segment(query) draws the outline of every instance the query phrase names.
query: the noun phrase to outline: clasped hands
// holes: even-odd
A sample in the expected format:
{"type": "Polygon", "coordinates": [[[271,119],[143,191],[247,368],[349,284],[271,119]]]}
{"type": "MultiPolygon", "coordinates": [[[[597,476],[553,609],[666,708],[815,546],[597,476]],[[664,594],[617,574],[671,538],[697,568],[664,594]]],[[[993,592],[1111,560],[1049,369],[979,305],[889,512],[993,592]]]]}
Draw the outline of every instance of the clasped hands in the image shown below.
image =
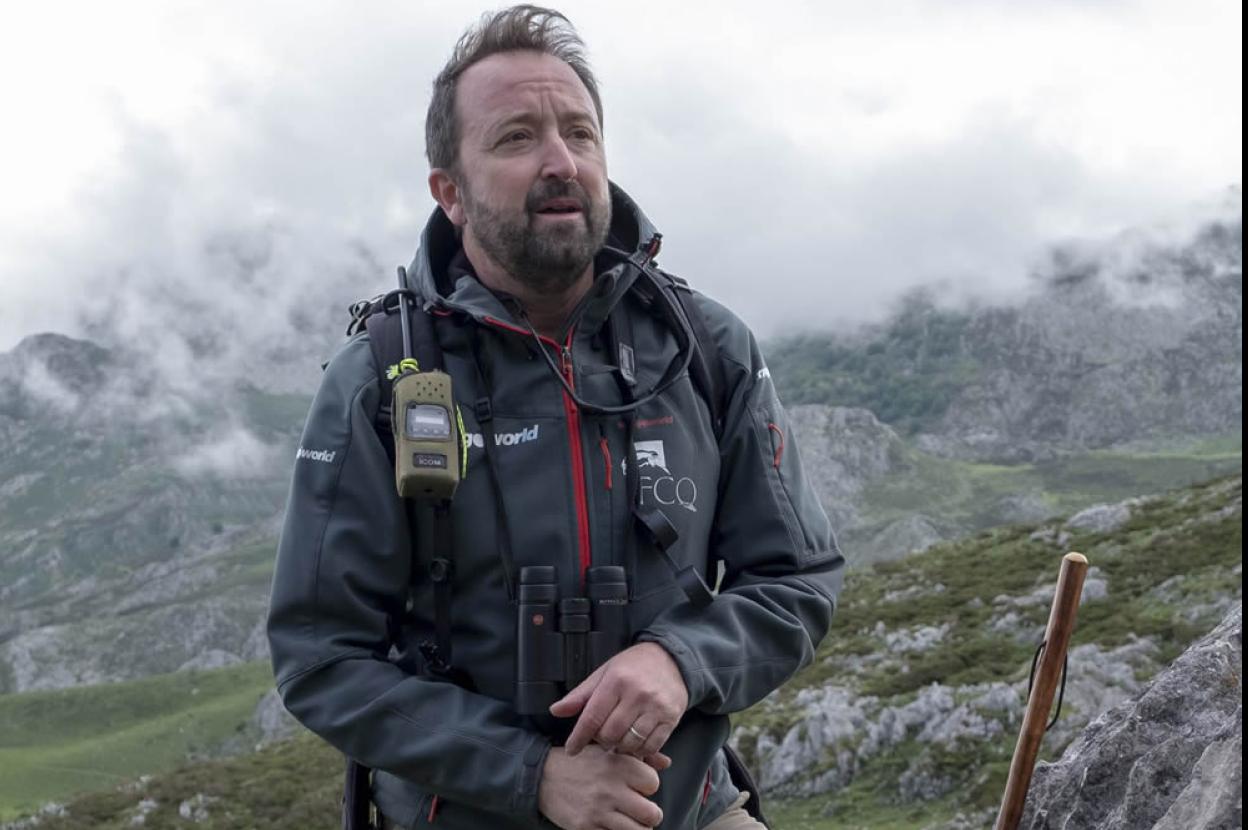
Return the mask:
{"type": "Polygon", "coordinates": [[[654,643],[639,643],[615,655],[549,709],[555,717],[579,717],[564,747],[553,748],[548,756],[539,793],[539,810],[563,830],[587,830],[591,828],[652,828],[662,821],[662,810],[646,798],[659,790],[658,772],[670,766],[671,760],[660,752],[688,707],[688,692],[677,665],[665,649],[654,643]]]}

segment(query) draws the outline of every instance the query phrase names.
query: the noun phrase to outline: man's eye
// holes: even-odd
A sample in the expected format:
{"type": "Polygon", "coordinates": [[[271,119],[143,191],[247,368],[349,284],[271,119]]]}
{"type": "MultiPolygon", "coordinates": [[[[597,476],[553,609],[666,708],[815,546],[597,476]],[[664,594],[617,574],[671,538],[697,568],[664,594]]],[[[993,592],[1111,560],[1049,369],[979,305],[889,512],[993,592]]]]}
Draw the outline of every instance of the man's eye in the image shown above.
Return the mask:
{"type": "Polygon", "coordinates": [[[518,131],[509,134],[503,139],[504,143],[516,143],[522,141],[527,140],[529,136],[527,132],[522,131],[518,131]]]}

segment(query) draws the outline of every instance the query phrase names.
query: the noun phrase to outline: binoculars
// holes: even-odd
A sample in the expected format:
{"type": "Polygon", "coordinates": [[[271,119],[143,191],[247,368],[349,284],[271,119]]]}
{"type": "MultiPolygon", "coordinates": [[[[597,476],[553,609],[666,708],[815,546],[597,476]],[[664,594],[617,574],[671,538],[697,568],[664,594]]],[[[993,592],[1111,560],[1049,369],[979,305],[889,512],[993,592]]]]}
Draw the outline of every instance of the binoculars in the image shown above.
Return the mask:
{"type": "Polygon", "coordinates": [[[586,570],[586,596],[559,599],[556,566],[525,566],[520,571],[519,589],[515,705],[517,713],[528,715],[548,714],[549,707],[584,680],[587,676],[629,644],[628,591],[624,567],[602,565],[586,570]]]}

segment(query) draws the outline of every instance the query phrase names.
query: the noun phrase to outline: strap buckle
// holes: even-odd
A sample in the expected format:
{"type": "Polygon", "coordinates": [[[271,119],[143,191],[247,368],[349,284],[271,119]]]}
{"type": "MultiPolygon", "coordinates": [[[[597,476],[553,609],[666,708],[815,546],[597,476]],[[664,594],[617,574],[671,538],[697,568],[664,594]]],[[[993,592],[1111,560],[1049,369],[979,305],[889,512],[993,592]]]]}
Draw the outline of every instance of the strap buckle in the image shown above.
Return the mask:
{"type": "Polygon", "coordinates": [[[619,354],[619,372],[623,380],[631,387],[636,385],[636,367],[635,354],[632,346],[625,343],[620,343],[618,348],[619,354]]]}
{"type": "Polygon", "coordinates": [[[444,675],[450,671],[451,667],[442,654],[436,643],[430,640],[424,640],[419,644],[418,648],[430,670],[437,674],[444,675]]]}
{"type": "Polygon", "coordinates": [[[479,424],[483,424],[492,420],[492,405],[491,400],[487,397],[480,397],[474,403],[474,414],[479,424]]]}
{"type": "Polygon", "coordinates": [[[453,563],[448,559],[439,557],[431,560],[428,569],[428,573],[430,578],[433,583],[438,584],[447,582],[453,574],[453,563]]]}

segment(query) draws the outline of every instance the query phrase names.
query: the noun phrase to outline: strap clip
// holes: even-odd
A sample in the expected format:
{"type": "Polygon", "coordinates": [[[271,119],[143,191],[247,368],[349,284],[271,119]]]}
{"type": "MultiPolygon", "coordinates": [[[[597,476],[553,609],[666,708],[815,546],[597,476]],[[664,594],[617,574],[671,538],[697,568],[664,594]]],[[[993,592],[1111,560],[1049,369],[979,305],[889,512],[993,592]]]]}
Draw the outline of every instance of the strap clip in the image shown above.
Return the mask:
{"type": "Polygon", "coordinates": [[[429,576],[432,582],[436,584],[444,583],[448,581],[452,575],[453,571],[453,563],[448,559],[439,557],[431,560],[428,569],[429,576]]]}
{"type": "Polygon", "coordinates": [[[618,369],[623,380],[631,387],[636,385],[636,365],[634,349],[629,345],[625,343],[619,343],[619,360],[618,369]]]}
{"type": "Polygon", "coordinates": [[[479,424],[483,424],[492,420],[492,405],[491,400],[487,397],[481,397],[476,400],[474,404],[474,413],[479,424]]]}
{"type": "Polygon", "coordinates": [[[634,515],[648,533],[653,543],[661,552],[665,552],[672,547],[679,537],[679,533],[664,513],[656,508],[639,506],[634,508],[634,515]]]}
{"type": "Polygon", "coordinates": [[[703,576],[691,566],[676,571],[676,580],[682,591],[693,606],[698,609],[704,609],[713,602],[714,595],[703,576]]]}
{"type": "Polygon", "coordinates": [[[451,667],[442,654],[436,643],[430,640],[423,640],[418,647],[420,652],[430,670],[436,674],[444,675],[451,671],[451,667]]]}

